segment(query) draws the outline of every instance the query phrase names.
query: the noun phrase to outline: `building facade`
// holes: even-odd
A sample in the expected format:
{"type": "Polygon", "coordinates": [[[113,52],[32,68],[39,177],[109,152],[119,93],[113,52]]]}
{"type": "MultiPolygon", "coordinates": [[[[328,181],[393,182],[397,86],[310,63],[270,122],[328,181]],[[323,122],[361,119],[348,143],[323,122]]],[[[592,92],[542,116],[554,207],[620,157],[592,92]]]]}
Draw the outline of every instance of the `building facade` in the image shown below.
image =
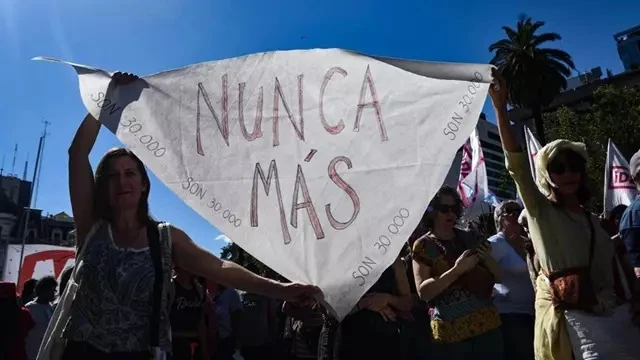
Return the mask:
{"type": "Polygon", "coordinates": [[[75,224],[73,218],[63,212],[53,215],[49,214],[43,215],[41,209],[28,209],[31,182],[20,179],[12,175],[0,175],[0,271],[2,271],[6,257],[6,247],[10,244],[21,244],[25,235],[25,244],[44,244],[62,246],[76,246],[75,224]]]}
{"type": "Polygon", "coordinates": [[[614,38],[617,43],[617,48],[619,55],[624,67],[625,71],[640,69],[640,25],[634,27],[621,32],[614,35],[614,38]]]}
{"type": "MultiPolygon", "coordinates": [[[[480,117],[477,126],[478,133],[485,160],[489,189],[500,199],[514,199],[516,196],[516,190],[514,185],[506,170],[504,155],[497,126],[492,123],[487,121],[484,112],[480,117]]],[[[462,153],[460,149],[456,155],[444,183],[445,184],[456,188],[459,178],[462,153]]]]}
{"type": "MultiPolygon", "coordinates": [[[[608,72],[607,77],[601,77],[595,76],[598,72],[593,73],[597,68],[589,72],[591,76],[582,77],[581,85],[572,89],[568,89],[560,93],[549,106],[543,108],[543,113],[553,113],[561,107],[565,106],[574,110],[585,110],[589,108],[591,104],[595,90],[604,85],[611,85],[625,87],[640,88],[640,69],[628,71],[614,75],[608,72]]],[[[533,117],[531,111],[525,108],[513,108],[509,110],[509,119],[516,127],[520,127],[517,133],[521,137],[523,133],[521,128],[525,125],[533,129],[533,117]]]]}

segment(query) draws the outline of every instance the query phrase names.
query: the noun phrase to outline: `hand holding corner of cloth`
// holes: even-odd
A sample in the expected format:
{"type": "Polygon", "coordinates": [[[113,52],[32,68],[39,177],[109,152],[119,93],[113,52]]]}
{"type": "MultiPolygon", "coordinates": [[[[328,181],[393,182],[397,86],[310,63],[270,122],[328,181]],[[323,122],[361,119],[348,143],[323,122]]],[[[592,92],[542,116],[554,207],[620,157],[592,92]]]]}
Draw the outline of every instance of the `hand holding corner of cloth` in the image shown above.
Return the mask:
{"type": "Polygon", "coordinates": [[[280,283],[279,290],[273,295],[277,298],[297,304],[301,306],[304,305],[310,305],[315,301],[314,296],[321,295],[321,291],[319,287],[311,285],[306,285],[298,283],[280,283]]]}
{"type": "Polygon", "coordinates": [[[127,85],[140,78],[138,76],[132,73],[121,72],[117,72],[113,74],[111,78],[114,85],[119,86],[127,85]]]}
{"type": "Polygon", "coordinates": [[[489,94],[495,107],[498,108],[506,107],[508,100],[508,96],[509,92],[508,87],[506,81],[498,69],[494,67],[492,70],[493,81],[489,88],[489,94]]]}

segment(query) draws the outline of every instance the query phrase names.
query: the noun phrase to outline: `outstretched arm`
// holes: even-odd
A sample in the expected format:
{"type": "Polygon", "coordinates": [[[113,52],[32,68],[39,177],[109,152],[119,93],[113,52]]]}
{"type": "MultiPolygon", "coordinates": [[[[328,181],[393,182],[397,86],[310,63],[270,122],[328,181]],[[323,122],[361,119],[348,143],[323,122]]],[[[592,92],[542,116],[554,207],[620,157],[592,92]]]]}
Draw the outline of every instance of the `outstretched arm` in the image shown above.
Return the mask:
{"type": "Polygon", "coordinates": [[[293,283],[285,284],[259,276],[232,262],[223,260],[195,244],[189,236],[181,230],[175,227],[171,227],[173,254],[173,259],[177,267],[182,268],[194,274],[224,285],[228,287],[266,296],[291,301],[295,301],[307,298],[319,292],[318,287],[293,283]]]}

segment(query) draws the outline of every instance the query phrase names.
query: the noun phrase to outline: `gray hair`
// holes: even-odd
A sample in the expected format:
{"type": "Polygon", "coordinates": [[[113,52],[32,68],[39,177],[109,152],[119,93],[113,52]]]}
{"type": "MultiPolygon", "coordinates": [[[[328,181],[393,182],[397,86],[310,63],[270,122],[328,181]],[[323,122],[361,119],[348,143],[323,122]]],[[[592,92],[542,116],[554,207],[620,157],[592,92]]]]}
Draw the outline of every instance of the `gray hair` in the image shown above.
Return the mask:
{"type": "Polygon", "coordinates": [[[516,206],[521,209],[523,207],[517,201],[513,200],[507,200],[502,202],[495,208],[494,213],[494,220],[495,226],[497,231],[502,231],[501,220],[503,216],[506,212],[508,207],[511,206],[516,206]]]}

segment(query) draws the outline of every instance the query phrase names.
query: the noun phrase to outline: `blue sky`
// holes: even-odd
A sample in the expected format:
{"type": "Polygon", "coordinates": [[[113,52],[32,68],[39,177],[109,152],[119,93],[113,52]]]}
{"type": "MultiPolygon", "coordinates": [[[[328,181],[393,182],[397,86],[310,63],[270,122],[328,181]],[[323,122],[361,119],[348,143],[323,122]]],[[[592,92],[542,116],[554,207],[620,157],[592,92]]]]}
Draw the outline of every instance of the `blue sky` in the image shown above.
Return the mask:
{"type": "MultiPolygon", "coordinates": [[[[184,1],[172,0],[114,0],[102,2],[82,0],[0,0],[0,66],[3,82],[0,92],[0,159],[5,156],[5,173],[11,169],[14,143],[19,145],[15,171],[21,175],[28,152],[30,161],[29,180],[31,176],[43,119],[51,122],[36,206],[48,212],[70,211],[67,180],[67,149],[78,125],[85,113],[79,96],[76,76],[71,68],[48,63],[29,61],[34,56],[49,56],[111,70],[123,70],[143,75],[200,62],[271,50],[338,47],[379,55],[436,61],[487,63],[492,58],[487,49],[492,42],[504,36],[500,26],[506,24],[514,26],[520,13],[525,13],[548,24],[542,29],[561,33],[563,40],[553,45],[571,53],[579,70],[583,71],[598,66],[620,72],[622,68],[612,35],[640,23],[640,1],[544,0],[512,2],[504,0],[456,2],[413,0],[334,1],[286,0],[273,1],[251,0],[184,1]]],[[[196,242],[216,253],[224,243],[215,239],[218,231],[185,205],[156,179],[152,177],[151,208],[156,217],[182,227],[196,242]]],[[[103,130],[90,158],[94,165],[108,148],[120,145],[112,134],[103,130]]]]}

